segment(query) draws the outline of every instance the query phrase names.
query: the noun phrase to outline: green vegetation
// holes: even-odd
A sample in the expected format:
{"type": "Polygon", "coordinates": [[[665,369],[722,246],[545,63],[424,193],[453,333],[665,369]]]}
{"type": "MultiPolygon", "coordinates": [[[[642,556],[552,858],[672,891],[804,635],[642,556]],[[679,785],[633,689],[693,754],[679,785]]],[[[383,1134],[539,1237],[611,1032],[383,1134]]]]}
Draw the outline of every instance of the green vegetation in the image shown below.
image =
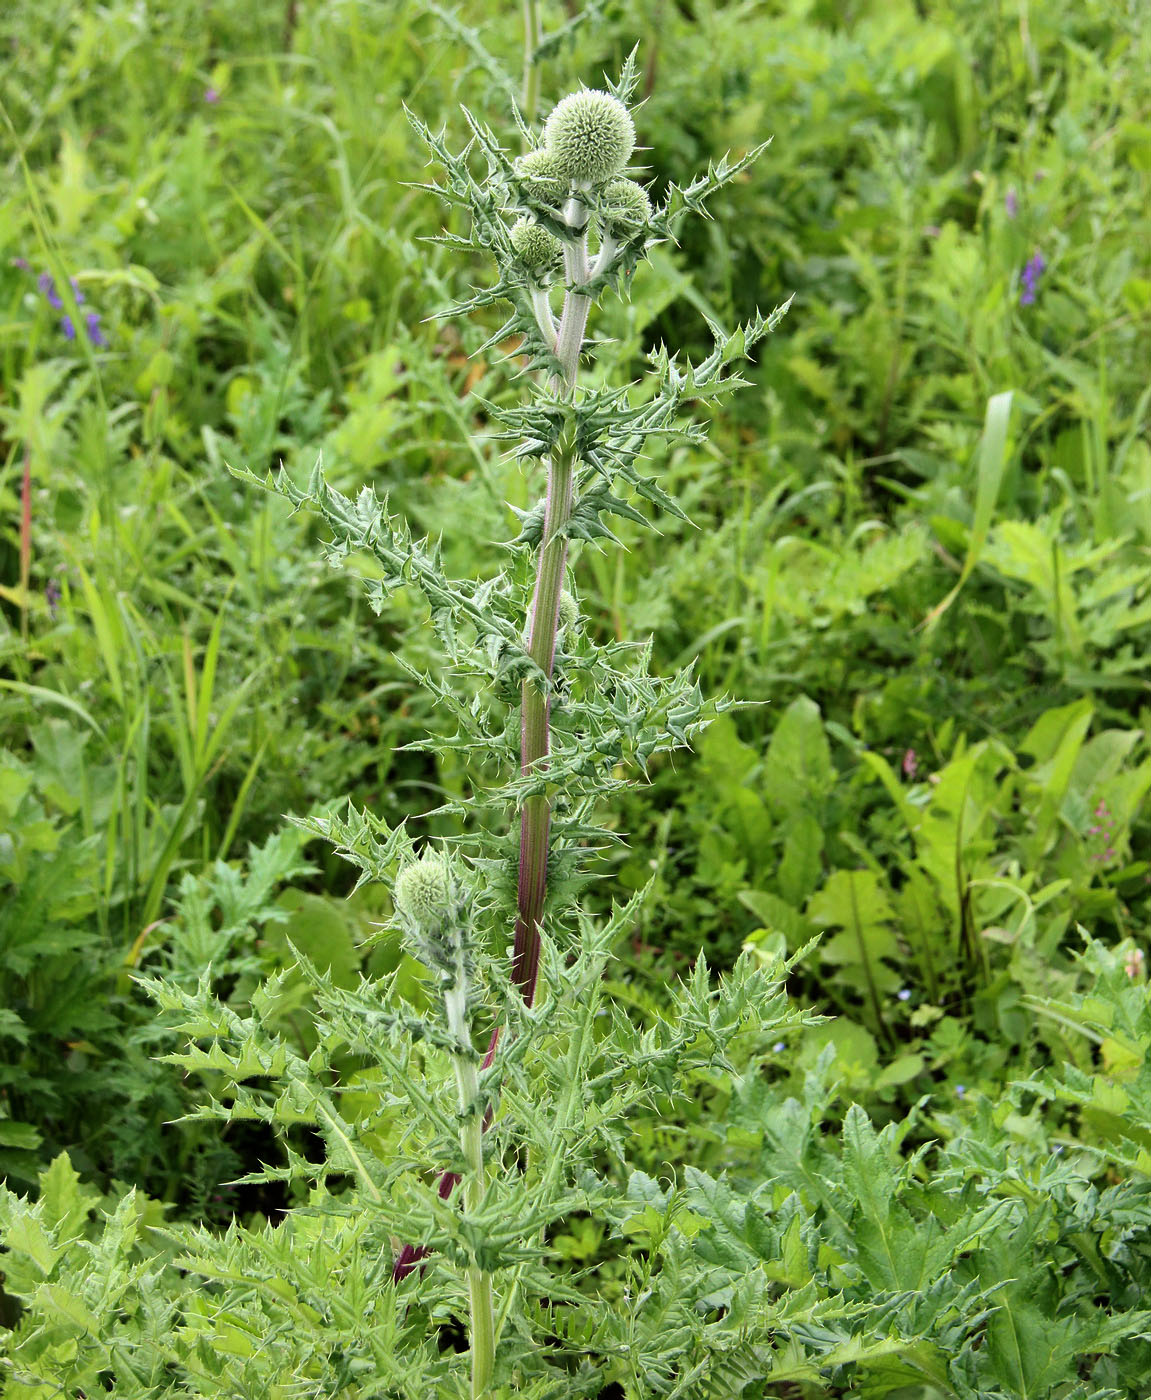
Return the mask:
{"type": "MultiPolygon", "coordinates": [[[[1125,0],[553,4],[516,6],[395,4],[17,3],[0,15],[6,78],[0,101],[0,897],[0,1373],[10,1396],[455,1396],[470,1393],[466,1325],[491,1281],[493,1395],[1141,1398],[1151,1394],[1151,993],[1147,977],[1151,476],[1151,32],[1125,0]],[[655,694],[679,696],[655,730],[603,748],[548,869],[560,949],[544,919],[545,1010],[534,1015],[520,964],[536,917],[515,902],[519,825],[480,818],[484,762],[517,747],[537,657],[514,633],[472,666],[444,612],[338,527],[342,500],[373,486],[459,593],[504,628],[530,590],[543,476],[503,435],[526,401],[517,336],[473,226],[420,189],[471,136],[461,103],[515,156],[563,94],[612,82],[637,43],[635,184],[619,178],[626,122],[609,131],[590,204],[629,265],[624,300],[605,287],[590,329],[602,382],[656,396],[662,344],[698,366],[720,341],[750,386],[691,408],[691,433],[649,439],[602,535],[603,496],[581,516],[557,619],[576,703],[636,706],[646,664],[655,694]],[[486,1135],[451,988],[474,979],[506,1036],[486,1135]],[[668,191],[772,137],[771,147],[639,259],[668,191]],[[237,479],[285,464],[282,493],[323,508],[327,523],[237,479]],[[736,330],[793,295],[787,320],[754,347],[736,330]],[[468,1172],[464,1202],[439,1200],[437,1166],[468,1172]],[[400,1245],[432,1246],[420,1269],[391,1281],[400,1245]],[[470,318],[427,319],[481,289],[470,318]],[[489,694],[516,719],[494,739],[489,694]]],[[[558,270],[554,154],[517,161],[520,215],[505,243],[536,290],[558,270]]],[[[555,797],[519,784],[524,811],[555,797]]]]}

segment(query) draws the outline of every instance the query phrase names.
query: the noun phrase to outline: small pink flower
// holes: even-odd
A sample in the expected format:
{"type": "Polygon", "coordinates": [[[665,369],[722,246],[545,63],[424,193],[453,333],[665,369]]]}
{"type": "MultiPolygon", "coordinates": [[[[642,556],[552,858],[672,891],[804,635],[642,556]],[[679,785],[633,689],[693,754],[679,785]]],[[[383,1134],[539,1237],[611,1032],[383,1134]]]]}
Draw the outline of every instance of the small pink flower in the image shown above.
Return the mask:
{"type": "Polygon", "coordinates": [[[1142,949],[1136,947],[1127,954],[1124,965],[1127,976],[1133,980],[1142,975],[1145,961],[1142,949]]]}
{"type": "Polygon", "coordinates": [[[213,86],[209,86],[204,93],[204,101],[210,105],[216,104],[220,98],[220,93],[218,89],[213,86]]]}
{"type": "Polygon", "coordinates": [[[908,748],[903,756],[902,765],[902,771],[904,776],[909,780],[914,780],[917,771],[918,763],[916,752],[912,748],[908,748]]]}

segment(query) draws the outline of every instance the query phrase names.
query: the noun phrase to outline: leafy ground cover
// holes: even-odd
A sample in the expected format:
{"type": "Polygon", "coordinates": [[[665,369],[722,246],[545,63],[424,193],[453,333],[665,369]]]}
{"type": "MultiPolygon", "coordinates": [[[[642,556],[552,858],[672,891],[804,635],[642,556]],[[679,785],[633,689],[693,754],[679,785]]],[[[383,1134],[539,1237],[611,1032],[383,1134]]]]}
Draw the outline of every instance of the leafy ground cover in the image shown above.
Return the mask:
{"type": "MultiPolygon", "coordinates": [[[[636,273],[629,298],[604,312],[600,360],[622,382],[661,339],[698,354],[703,317],[728,327],[794,293],[786,330],[757,351],[752,388],[712,413],[709,443],[655,447],[650,464],[692,518],[651,534],[619,521],[624,551],[579,554],[581,609],[600,640],[653,636],[657,671],[695,662],[703,691],[737,700],[687,755],[657,761],[610,818],[628,839],[584,898],[593,911],[655,879],[655,894],[620,940],[603,991],[640,1025],[658,1026],[701,949],[713,969],[789,957],[788,998],[829,1018],[785,1026],[771,1051],[628,1120],[642,1175],[601,1219],[576,1214],[552,1240],[580,1287],[623,1306],[637,1257],[707,1264],[707,1285],[659,1283],[664,1320],[737,1317],[746,1268],[765,1269],[771,1294],[820,1291],[820,1308],[770,1360],[778,1394],[909,1394],[1142,1395],[1150,1365],[1137,1308],[1146,1270],[1148,787],[1151,271],[1151,45],[1136,4],[629,4],[600,6],[539,56],[540,103],[618,66],[639,41],[639,133],[654,190],[773,134],[771,151],[636,273]],[[864,1338],[861,1310],[881,1294],[887,1313],[864,1338]],[[882,1351],[883,1328],[928,1342],[882,1351]]],[[[461,100],[514,143],[506,99],[521,94],[522,16],[507,5],[202,6],[168,0],[152,7],[14,4],[0,18],[9,75],[0,116],[7,183],[0,214],[0,1171],[40,1205],[7,1219],[11,1300],[46,1281],[61,1309],[39,1346],[77,1350],[76,1384],[98,1384],[123,1313],[147,1318],[157,1349],[174,1303],[139,1260],[165,1258],[161,1222],[273,1222],[306,1189],[297,1181],[225,1186],[282,1151],[268,1123],[172,1122],[227,1085],[226,1065],[193,1077],[157,1059],[176,1045],[132,975],[157,974],[242,1012],[265,977],[282,977],[265,1026],[306,1057],[316,1048],[317,991],[291,946],[343,988],[388,972],[418,1002],[420,981],[395,940],[365,941],[391,905],[282,817],[323,816],[342,795],[417,834],[449,835],[449,820],[421,814],[468,791],[462,764],[405,747],[452,724],[411,679],[439,657],[415,604],[397,594],[378,617],[318,556],[316,523],[238,485],[224,464],[305,474],[318,454],[341,491],[375,483],[416,527],[440,533],[454,575],[490,574],[532,491],[486,412],[517,392],[498,350],[478,351],[500,321],[424,319],[483,273],[418,240],[440,230],[441,209],[418,189],[426,159],[402,108],[461,137],[461,100]],[[116,1261],[119,1293],[96,1297],[85,1260],[116,1261]],[[131,1183],[137,1204],[97,1217],[131,1183]]],[[[199,1373],[207,1315],[182,1305],[181,1321],[147,1385],[199,1373]]],[[[767,1363],[732,1340],[718,1395],[762,1383],[767,1363]]],[[[281,1332],[301,1317],[270,1290],[232,1327],[281,1332]]],[[[274,1271],[280,1240],[236,1237],[234,1267],[274,1271]]],[[[355,1231],[339,1223],[322,1242],[354,1295],[355,1231]]],[[[203,1374],[199,1394],[260,1384],[241,1368],[203,1374]]],[[[288,1135],[300,1154],[317,1152],[305,1115],[288,1135]]],[[[301,1340],[277,1384],[314,1361],[301,1340]]]]}

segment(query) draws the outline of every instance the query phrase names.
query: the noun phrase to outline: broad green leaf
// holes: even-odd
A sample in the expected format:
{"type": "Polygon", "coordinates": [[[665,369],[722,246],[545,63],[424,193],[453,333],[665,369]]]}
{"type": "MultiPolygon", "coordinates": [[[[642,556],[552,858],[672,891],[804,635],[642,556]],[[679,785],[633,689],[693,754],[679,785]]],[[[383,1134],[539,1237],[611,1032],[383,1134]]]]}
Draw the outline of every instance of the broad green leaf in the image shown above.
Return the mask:
{"type": "Polygon", "coordinates": [[[793,906],[801,906],[817,886],[823,870],[824,833],[819,824],[811,814],[805,811],[798,811],[787,822],[783,853],[778,872],[779,889],[784,899],[793,906]]]}
{"type": "Polygon", "coordinates": [[[279,906],[289,912],[288,918],[265,931],[265,939],[270,944],[286,948],[289,944],[299,949],[321,970],[329,972],[336,985],[349,988],[355,985],[361,963],[361,954],[354,939],[351,920],[342,907],[330,898],[290,888],[280,897],[279,906]]]}
{"type": "Polygon", "coordinates": [[[833,787],[835,779],[829,744],[818,705],[806,696],[800,696],[788,706],[774,732],[766,755],[763,781],[766,798],[772,810],[778,815],[787,815],[821,800],[833,787]]]}

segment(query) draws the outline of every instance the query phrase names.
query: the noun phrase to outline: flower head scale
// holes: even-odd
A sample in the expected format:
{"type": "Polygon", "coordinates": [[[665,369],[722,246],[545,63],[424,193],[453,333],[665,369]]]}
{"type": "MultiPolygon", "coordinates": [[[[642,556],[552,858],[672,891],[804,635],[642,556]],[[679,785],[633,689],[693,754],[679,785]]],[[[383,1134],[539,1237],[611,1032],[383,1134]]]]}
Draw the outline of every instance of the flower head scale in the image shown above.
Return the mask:
{"type": "Polygon", "coordinates": [[[583,89],[562,99],[551,112],[544,126],[545,151],[554,158],[560,175],[580,184],[602,184],[620,173],[628,163],[635,146],[635,128],[627,108],[615,97],[599,90],[583,89]]]}

